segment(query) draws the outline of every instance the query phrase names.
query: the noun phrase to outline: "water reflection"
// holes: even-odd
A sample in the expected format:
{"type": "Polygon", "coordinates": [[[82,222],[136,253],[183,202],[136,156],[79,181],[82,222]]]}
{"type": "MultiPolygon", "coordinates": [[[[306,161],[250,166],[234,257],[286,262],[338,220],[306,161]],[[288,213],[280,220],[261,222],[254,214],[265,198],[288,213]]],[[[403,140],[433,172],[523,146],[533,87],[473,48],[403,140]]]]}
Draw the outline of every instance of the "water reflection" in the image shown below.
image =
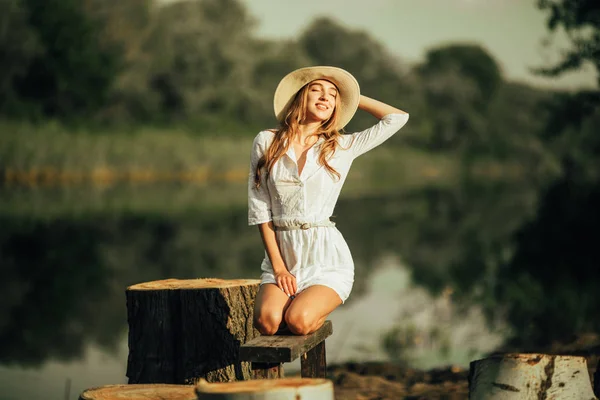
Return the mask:
{"type": "MultiPolygon", "coordinates": [[[[526,182],[492,182],[464,180],[461,184],[392,190],[372,196],[342,197],[336,210],[336,220],[351,249],[356,262],[356,285],[348,303],[332,316],[338,327],[330,348],[331,361],[388,357],[417,366],[464,362],[500,343],[505,334],[502,321],[505,317],[520,340],[547,340],[550,316],[566,306],[570,314],[561,314],[561,320],[575,328],[559,332],[564,335],[577,329],[596,329],[598,323],[587,317],[599,312],[599,297],[591,288],[599,278],[593,259],[600,197],[597,188],[576,187],[560,181],[544,192],[526,182]],[[474,341],[473,329],[483,329],[482,312],[499,321],[499,325],[487,324],[489,332],[474,341]],[[408,270],[384,268],[387,255],[401,260],[408,270]],[[553,290],[557,301],[544,297],[543,290],[553,290]],[[364,333],[357,327],[370,325],[374,328],[364,333]],[[580,205],[574,212],[565,214],[573,204],[580,205]],[[542,193],[540,210],[537,214],[538,193],[542,193]],[[573,250],[580,252],[572,259],[573,250]]],[[[124,368],[123,341],[127,330],[124,291],[129,284],[158,279],[210,277],[233,278],[257,278],[263,251],[256,229],[247,227],[244,184],[204,186],[174,185],[127,186],[102,188],[0,189],[0,269],[4,278],[0,283],[3,298],[0,308],[0,374],[15,378],[37,374],[30,367],[53,369],[57,364],[71,366],[88,361],[91,348],[124,368]]]]}
{"type": "Polygon", "coordinates": [[[583,174],[567,174],[544,190],[536,216],[522,225],[516,236],[517,242],[513,257],[498,274],[499,285],[495,294],[497,301],[505,305],[510,323],[518,329],[518,335],[511,341],[515,344],[532,348],[543,346],[555,341],[572,340],[574,335],[591,332],[600,332],[600,294],[598,290],[600,275],[598,252],[600,248],[600,235],[598,231],[600,224],[600,179],[582,179],[583,174]]]}
{"type": "Polygon", "coordinates": [[[170,277],[187,278],[214,276],[229,278],[251,277],[256,275],[256,262],[261,256],[260,241],[255,233],[245,229],[240,235],[240,228],[245,226],[245,209],[234,209],[230,211],[208,210],[202,213],[164,216],[156,215],[112,214],[104,216],[91,215],[45,219],[4,216],[0,217],[0,250],[4,279],[0,285],[4,295],[0,323],[0,361],[4,364],[36,365],[48,359],[69,360],[80,356],[86,344],[94,343],[110,352],[115,348],[118,336],[124,332],[125,312],[124,291],[126,286],[138,282],[170,277]]]}
{"type": "Polygon", "coordinates": [[[0,386],[3,400],[48,399],[64,399],[77,400],[80,393],[89,388],[109,384],[119,384],[126,383],[125,370],[126,370],[127,350],[126,337],[118,339],[119,345],[113,354],[107,354],[105,349],[92,345],[87,345],[78,359],[67,361],[49,360],[36,368],[16,366],[0,366],[0,386]]]}
{"type": "MultiPolygon", "coordinates": [[[[191,209],[180,203],[174,213],[169,204],[151,200],[149,193],[158,198],[177,197],[177,189],[166,185],[162,190],[154,186],[150,192],[125,186],[121,191],[112,189],[117,199],[124,197],[122,190],[144,211],[132,212],[128,203],[122,209],[105,212],[94,201],[89,212],[81,209],[73,215],[66,212],[72,203],[82,207],[76,196],[63,196],[61,205],[46,201],[53,214],[62,208],[60,215],[28,215],[7,213],[1,216],[0,247],[4,279],[1,284],[5,299],[0,321],[0,352],[3,362],[36,365],[49,358],[66,360],[78,357],[86,343],[94,343],[110,351],[125,328],[123,290],[128,284],[169,277],[188,278],[214,276],[226,278],[256,277],[262,252],[260,240],[254,229],[246,227],[245,203],[224,198],[220,207],[208,206],[191,209]],[[152,204],[153,209],[142,204],[152,204]]],[[[490,271],[472,271],[457,261],[467,259],[473,250],[502,242],[529,209],[530,195],[517,190],[476,190],[472,193],[463,188],[427,188],[416,191],[392,193],[385,196],[341,200],[336,212],[340,229],[346,237],[356,259],[357,269],[354,297],[363,291],[373,262],[383,254],[401,254],[412,268],[415,280],[435,291],[449,285],[469,287],[469,283],[490,271]],[[465,269],[464,280],[454,281],[465,269]]],[[[120,204],[109,196],[102,204],[120,204]]],[[[35,198],[31,203],[44,204],[43,199],[35,198]]],[[[56,188],[47,194],[56,199],[56,188]]],[[[485,255],[490,258],[494,253],[486,251],[485,255]]],[[[45,195],[40,190],[35,197],[45,195]]]]}
{"type": "MultiPolygon", "coordinates": [[[[503,332],[490,332],[477,306],[472,306],[467,310],[458,309],[447,295],[432,296],[426,290],[412,282],[409,270],[394,256],[382,258],[372,266],[372,273],[365,283],[365,291],[336,310],[330,317],[334,324],[334,334],[327,340],[328,363],[339,363],[358,360],[363,361],[392,360],[406,362],[421,368],[449,364],[467,365],[469,360],[495,348],[503,340],[503,332]],[[382,337],[386,331],[396,333],[393,339],[407,338],[405,332],[398,336],[395,329],[399,320],[402,325],[413,330],[412,343],[403,347],[404,351],[400,354],[393,353],[400,346],[392,346],[392,352],[382,346],[382,337]],[[444,334],[434,338],[431,333],[437,331],[444,334]],[[421,335],[425,337],[424,341],[415,340],[421,335]]],[[[63,398],[67,386],[73,400],[86,388],[107,384],[126,383],[125,370],[127,359],[127,336],[123,333],[115,335],[116,348],[110,353],[94,344],[86,345],[79,358],[67,361],[48,360],[36,369],[18,366],[0,367],[0,386],[8,399],[63,398]]],[[[300,372],[298,361],[285,366],[286,373],[292,374],[300,372]]]]}
{"type": "MultiPolygon", "coordinates": [[[[467,183],[451,187],[430,187],[408,192],[400,192],[384,196],[339,202],[338,210],[340,221],[339,226],[346,237],[355,257],[363,265],[383,254],[400,254],[412,271],[415,281],[435,292],[439,292],[449,285],[461,294],[470,292],[474,286],[483,285],[487,287],[493,284],[496,265],[507,256],[514,243],[513,232],[535,211],[536,192],[534,188],[525,184],[513,183],[467,183]]],[[[359,277],[364,277],[365,271],[358,267],[359,277]]]]}
{"type": "Polygon", "coordinates": [[[445,290],[436,297],[424,288],[414,284],[410,271],[397,256],[387,256],[380,259],[370,277],[364,294],[354,302],[338,309],[330,316],[337,330],[328,342],[328,358],[336,363],[351,361],[372,361],[391,360],[417,368],[427,369],[437,366],[454,364],[467,368],[470,361],[494,350],[502,344],[508,333],[508,327],[499,320],[492,330],[479,305],[472,304],[464,308],[453,302],[451,290],[445,290]]]}

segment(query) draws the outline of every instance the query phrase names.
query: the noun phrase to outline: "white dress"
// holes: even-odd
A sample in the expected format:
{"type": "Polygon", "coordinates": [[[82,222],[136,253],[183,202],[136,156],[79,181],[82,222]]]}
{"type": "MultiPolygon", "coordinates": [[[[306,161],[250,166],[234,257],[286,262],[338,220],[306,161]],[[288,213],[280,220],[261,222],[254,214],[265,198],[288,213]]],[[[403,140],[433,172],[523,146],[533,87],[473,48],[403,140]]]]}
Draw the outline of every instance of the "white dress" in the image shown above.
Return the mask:
{"type": "MultiPolygon", "coordinates": [[[[354,159],[382,143],[405,125],[408,120],[408,114],[391,114],[382,118],[377,124],[366,130],[352,134],[344,135],[340,138],[338,147],[328,163],[341,175],[340,179],[329,173],[326,168],[318,164],[321,139],[307,151],[305,166],[299,176],[295,153],[292,147],[274,164],[272,171],[267,179],[263,172],[261,186],[256,190],[254,183],[254,173],[257,163],[272,142],[275,133],[268,131],[261,131],[254,140],[251,158],[251,166],[248,187],[249,225],[255,225],[272,221],[277,226],[294,226],[304,223],[314,223],[328,220],[332,214],[344,182],[354,159]]],[[[342,235],[336,227],[315,227],[305,230],[300,229],[276,231],[276,238],[284,261],[289,272],[296,277],[298,292],[314,285],[324,285],[334,290],[344,302],[348,298],[354,281],[354,265],[350,251],[342,235]]],[[[271,263],[266,253],[261,266],[262,272],[261,283],[276,283],[271,263]]]]}

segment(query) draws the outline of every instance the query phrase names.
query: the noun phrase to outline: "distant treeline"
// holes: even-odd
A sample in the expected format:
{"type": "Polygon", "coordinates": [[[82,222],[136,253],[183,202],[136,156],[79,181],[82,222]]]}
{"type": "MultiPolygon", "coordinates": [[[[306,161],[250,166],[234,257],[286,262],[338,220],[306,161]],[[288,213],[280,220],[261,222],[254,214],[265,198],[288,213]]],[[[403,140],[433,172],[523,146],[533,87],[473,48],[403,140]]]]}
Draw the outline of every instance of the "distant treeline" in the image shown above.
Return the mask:
{"type": "MultiPolygon", "coordinates": [[[[482,47],[473,43],[452,44],[430,49],[421,65],[406,65],[365,32],[348,28],[329,18],[317,19],[293,40],[265,40],[254,35],[255,21],[239,0],[190,0],[157,4],[150,0],[0,0],[0,51],[3,61],[0,67],[0,117],[13,120],[44,121],[50,119],[86,125],[176,124],[190,126],[196,133],[245,132],[273,126],[272,94],[280,78],[297,67],[322,64],[344,67],[356,76],[364,93],[409,110],[413,118],[405,136],[410,143],[429,150],[468,150],[474,154],[492,155],[500,158],[517,156],[536,164],[544,156],[538,135],[547,120],[549,93],[520,84],[506,82],[497,61],[482,47]]],[[[369,124],[369,117],[359,113],[348,129],[353,130],[369,124]]]]}

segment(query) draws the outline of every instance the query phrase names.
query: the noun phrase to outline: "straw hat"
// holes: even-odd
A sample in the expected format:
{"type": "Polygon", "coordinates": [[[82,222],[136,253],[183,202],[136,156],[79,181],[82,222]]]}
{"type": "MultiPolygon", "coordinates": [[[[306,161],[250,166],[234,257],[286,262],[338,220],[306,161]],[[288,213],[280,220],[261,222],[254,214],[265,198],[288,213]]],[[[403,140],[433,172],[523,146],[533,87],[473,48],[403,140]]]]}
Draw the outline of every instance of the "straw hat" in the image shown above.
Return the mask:
{"type": "Polygon", "coordinates": [[[303,87],[310,82],[319,79],[324,79],[329,81],[337,86],[340,98],[339,121],[337,129],[341,129],[351,120],[357,109],[360,99],[360,88],[356,79],[348,72],[340,68],[328,66],[316,66],[297,69],[284,77],[280,82],[275,91],[274,98],[274,109],[276,117],[280,122],[284,120],[287,110],[292,103],[297,92],[303,87]]]}

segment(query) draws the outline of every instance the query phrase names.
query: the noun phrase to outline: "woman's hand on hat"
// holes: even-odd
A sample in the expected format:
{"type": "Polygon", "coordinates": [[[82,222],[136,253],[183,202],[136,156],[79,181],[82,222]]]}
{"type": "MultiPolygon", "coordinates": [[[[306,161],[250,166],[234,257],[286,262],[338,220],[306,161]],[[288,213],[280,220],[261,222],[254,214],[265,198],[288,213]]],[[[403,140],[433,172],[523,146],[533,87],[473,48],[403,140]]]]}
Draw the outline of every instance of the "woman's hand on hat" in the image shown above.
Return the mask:
{"type": "Polygon", "coordinates": [[[284,293],[290,297],[295,295],[297,290],[296,277],[286,270],[275,274],[275,278],[277,285],[284,293]]]}

